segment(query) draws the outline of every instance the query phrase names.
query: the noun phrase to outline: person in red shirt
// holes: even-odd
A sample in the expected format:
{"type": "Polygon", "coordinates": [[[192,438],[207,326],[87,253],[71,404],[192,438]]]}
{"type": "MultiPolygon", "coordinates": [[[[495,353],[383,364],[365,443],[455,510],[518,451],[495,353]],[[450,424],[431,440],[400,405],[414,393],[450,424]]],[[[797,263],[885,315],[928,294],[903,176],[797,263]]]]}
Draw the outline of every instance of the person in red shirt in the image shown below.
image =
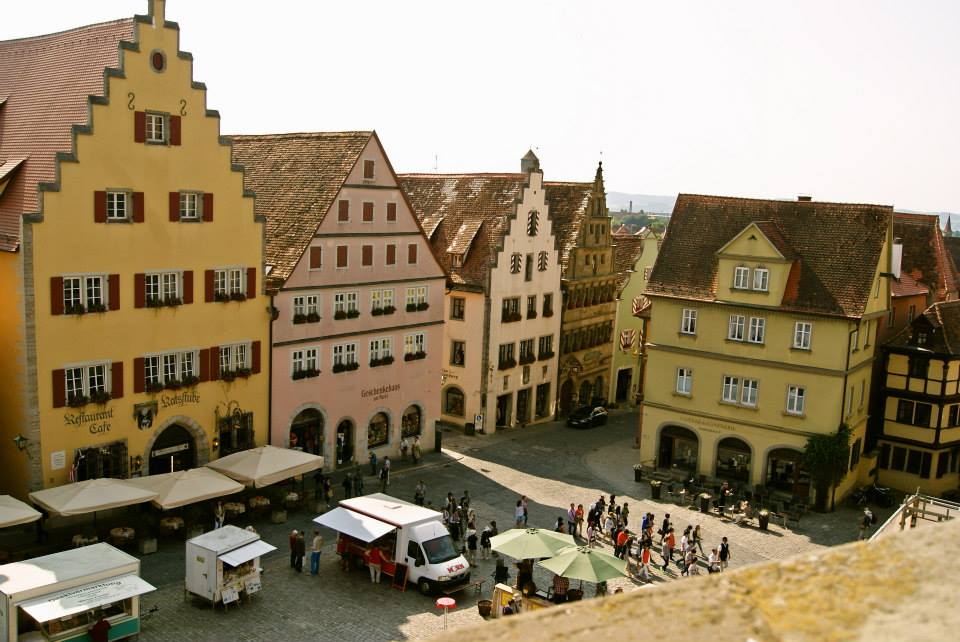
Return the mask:
{"type": "Polygon", "coordinates": [[[89,635],[92,642],[108,642],[108,633],[111,628],[111,624],[105,617],[101,616],[99,620],[90,628],[89,635]]]}
{"type": "Polygon", "coordinates": [[[616,548],[615,555],[621,559],[626,559],[626,545],[629,539],[628,533],[626,529],[622,529],[617,536],[616,543],[616,548]]]}
{"type": "Polygon", "coordinates": [[[372,546],[368,553],[368,567],[370,571],[371,582],[377,584],[380,582],[381,567],[382,561],[382,556],[379,548],[375,546],[372,546]]]}

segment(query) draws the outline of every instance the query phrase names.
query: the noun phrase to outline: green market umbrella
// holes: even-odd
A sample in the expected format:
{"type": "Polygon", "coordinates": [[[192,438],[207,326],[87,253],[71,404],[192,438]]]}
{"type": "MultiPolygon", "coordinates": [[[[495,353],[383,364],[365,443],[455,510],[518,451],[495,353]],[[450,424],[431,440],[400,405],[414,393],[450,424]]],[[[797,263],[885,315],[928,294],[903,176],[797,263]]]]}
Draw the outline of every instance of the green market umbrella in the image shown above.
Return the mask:
{"type": "Polygon", "coordinates": [[[553,557],[539,562],[539,565],[556,574],[567,578],[598,583],[627,575],[627,562],[600,550],[584,547],[571,546],[560,551],[553,557]]]}
{"type": "Polygon", "coordinates": [[[571,535],[533,528],[525,529],[511,529],[490,539],[493,551],[518,559],[543,558],[555,556],[561,550],[576,545],[571,535]]]}

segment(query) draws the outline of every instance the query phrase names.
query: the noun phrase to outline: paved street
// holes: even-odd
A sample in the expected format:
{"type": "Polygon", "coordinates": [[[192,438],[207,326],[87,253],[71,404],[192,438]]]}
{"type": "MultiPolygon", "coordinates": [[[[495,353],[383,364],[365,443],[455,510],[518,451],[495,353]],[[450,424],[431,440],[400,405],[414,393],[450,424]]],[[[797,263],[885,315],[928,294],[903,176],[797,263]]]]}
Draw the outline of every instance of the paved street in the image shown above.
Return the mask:
{"type": "MultiPolygon", "coordinates": [[[[669,511],[679,531],[688,523],[701,524],[707,546],[727,535],[732,545],[733,567],[785,556],[855,539],[857,512],[845,508],[830,515],[807,514],[798,529],[788,530],[772,525],[768,532],[736,525],[673,504],[649,501],[649,485],[633,482],[635,412],[614,411],[609,425],[586,431],[571,430],[558,423],[509,431],[492,436],[468,437],[444,433],[444,455],[431,453],[417,470],[399,470],[394,476],[389,493],[410,501],[418,478],[426,481],[429,499],[437,506],[449,490],[459,496],[469,488],[481,524],[495,518],[502,531],[511,528],[514,504],[521,493],[529,496],[530,524],[550,528],[571,502],[588,505],[602,493],[614,492],[630,505],[633,522],[647,509],[659,519],[669,511]]],[[[143,577],[160,588],[143,600],[143,609],[160,608],[146,618],[142,638],[148,642],[171,640],[312,640],[319,639],[362,640],[422,639],[442,631],[443,622],[431,599],[420,595],[412,588],[403,593],[391,588],[387,582],[373,587],[365,571],[341,572],[333,552],[334,534],[324,531],[326,544],[319,577],[295,574],[289,567],[286,540],[291,528],[312,528],[313,512],[301,511],[284,524],[255,523],[263,538],[281,549],[263,558],[263,591],[248,605],[215,611],[198,601],[183,599],[183,542],[163,542],[160,553],[143,558],[143,577]]],[[[447,620],[450,627],[480,620],[475,607],[478,595],[456,594],[458,605],[447,620]]],[[[481,562],[473,577],[486,579],[484,597],[490,596],[493,562],[481,562]]],[[[633,591],[643,585],[627,579],[609,583],[633,591]]],[[[656,581],[680,581],[672,570],[664,574],[657,569],[656,581]]],[[[376,490],[373,478],[366,477],[366,493],[376,490]]],[[[541,587],[549,584],[549,573],[536,578],[541,587]]],[[[584,587],[588,598],[593,587],[584,587]]]]}

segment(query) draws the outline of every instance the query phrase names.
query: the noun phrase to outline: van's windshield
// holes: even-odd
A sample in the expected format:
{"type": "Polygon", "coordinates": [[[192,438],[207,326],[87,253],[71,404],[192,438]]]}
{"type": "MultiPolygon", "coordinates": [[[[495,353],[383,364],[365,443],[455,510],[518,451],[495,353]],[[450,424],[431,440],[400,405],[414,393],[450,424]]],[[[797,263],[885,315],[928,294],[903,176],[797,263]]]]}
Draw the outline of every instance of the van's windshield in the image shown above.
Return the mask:
{"type": "Polygon", "coordinates": [[[429,563],[433,564],[445,562],[456,558],[460,555],[455,549],[451,538],[448,534],[440,537],[421,543],[429,563]]]}

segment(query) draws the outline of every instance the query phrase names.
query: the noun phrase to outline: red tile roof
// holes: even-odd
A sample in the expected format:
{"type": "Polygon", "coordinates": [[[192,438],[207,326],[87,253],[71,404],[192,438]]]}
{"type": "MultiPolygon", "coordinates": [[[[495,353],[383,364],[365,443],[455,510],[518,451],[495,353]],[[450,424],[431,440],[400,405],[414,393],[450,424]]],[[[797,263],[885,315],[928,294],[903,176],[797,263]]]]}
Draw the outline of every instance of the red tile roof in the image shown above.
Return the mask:
{"type": "Polygon", "coordinates": [[[647,294],[705,301],[716,301],[717,252],[751,223],[769,221],[781,236],[782,247],[792,249],[796,256],[785,296],[779,307],[784,310],[859,318],[863,313],[872,290],[873,280],[893,213],[891,206],[816,202],[783,201],[681,194],[678,198],[647,289],[647,294]]]}
{"type": "Polygon", "coordinates": [[[276,290],[288,279],[366,145],[375,134],[370,131],[328,132],[230,136],[233,162],[244,166],[244,187],[256,193],[255,214],[266,217],[266,264],[273,267],[267,277],[268,287],[276,290]]]}
{"type": "Polygon", "coordinates": [[[128,18],[52,34],[0,42],[0,164],[26,159],[0,198],[0,250],[13,251],[19,247],[22,215],[39,211],[38,184],[57,180],[56,154],[73,152],[73,125],[89,125],[89,96],[102,96],[105,92],[105,69],[119,67],[119,42],[134,39],[134,18],[128,18]]]}
{"type": "Polygon", "coordinates": [[[893,280],[891,291],[892,296],[897,297],[901,297],[921,295],[925,295],[929,293],[929,289],[925,286],[919,283],[907,272],[901,272],[900,278],[893,280]]]}
{"type": "MultiPolygon", "coordinates": [[[[614,268],[617,279],[617,294],[621,292],[629,280],[637,261],[642,255],[646,238],[629,235],[623,236],[617,236],[613,239],[614,243],[614,268]]],[[[649,243],[656,243],[652,238],[649,243]]]]}
{"type": "Polygon", "coordinates": [[[906,347],[930,351],[942,354],[960,355],[960,300],[952,300],[933,304],[889,341],[886,345],[900,347],[906,347]],[[926,343],[919,344],[917,334],[918,330],[927,333],[926,343]]]}
{"type": "MultiPolygon", "coordinates": [[[[476,174],[403,174],[398,177],[417,216],[425,228],[436,230],[429,237],[435,255],[448,272],[453,283],[485,289],[488,269],[507,229],[507,221],[514,215],[516,202],[526,181],[526,175],[518,173],[480,173],[476,174]],[[472,232],[477,223],[482,223],[473,236],[462,267],[453,267],[447,250],[456,243],[457,251],[463,250],[461,228],[472,232]]],[[[592,183],[544,182],[546,200],[557,244],[561,251],[561,263],[565,265],[569,251],[575,245],[579,232],[579,224],[586,210],[592,183]]]]}
{"type": "Polygon", "coordinates": [[[939,228],[939,218],[935,215],[896,212],[894,216],[893,229],[894,237],[899,237],[903,244],[901,272],[909,275],[935,292],[935,300],[945,300],[949,298],[957,298],[957,287],[956,267],[939,228]]]}

